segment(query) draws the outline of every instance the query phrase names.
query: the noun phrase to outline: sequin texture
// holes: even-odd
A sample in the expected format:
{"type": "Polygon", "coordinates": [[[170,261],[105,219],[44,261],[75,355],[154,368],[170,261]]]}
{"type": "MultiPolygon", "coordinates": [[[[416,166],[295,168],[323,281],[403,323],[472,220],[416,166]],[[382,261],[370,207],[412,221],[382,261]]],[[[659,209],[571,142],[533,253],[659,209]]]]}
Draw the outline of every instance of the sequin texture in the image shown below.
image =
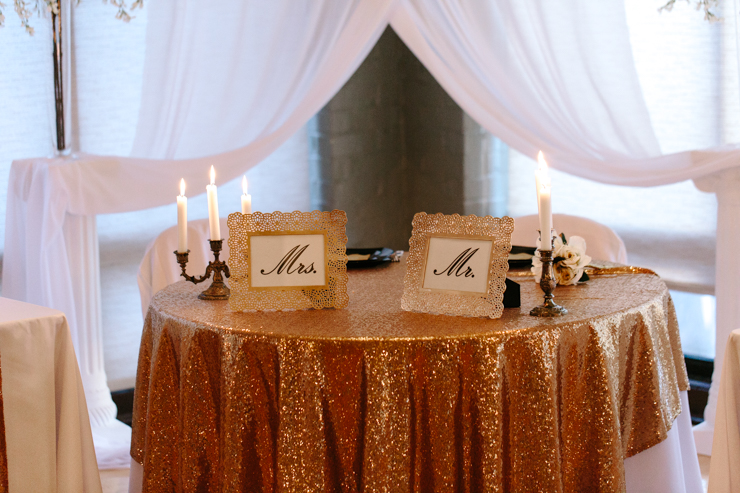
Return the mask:
{"type": "Polygon", "coordinates": [[[542,302],[542,293],[531,278],[521,277],[521,308],[505,309],[500,319],[457,317],[406,312],[400,308],[405,264],[349,272],[347,309],[247,313],[231,312],[226,302],[197,300],[198,287],[181,281],[155,295],[142,334],[134,409],[132,457],[144,466],[144,491],[389,492],[446,491],[494,492],[499,491],[624,491],[623,459],[663,441],[680,409],[679,392],[688,388],[675,313],[666,285],[656,276],[642,271],[605,270],[586,284],[556,288],[556,301],[569,309],[569,315],[555,319],[529,317],[529,310],[542,302]]]}

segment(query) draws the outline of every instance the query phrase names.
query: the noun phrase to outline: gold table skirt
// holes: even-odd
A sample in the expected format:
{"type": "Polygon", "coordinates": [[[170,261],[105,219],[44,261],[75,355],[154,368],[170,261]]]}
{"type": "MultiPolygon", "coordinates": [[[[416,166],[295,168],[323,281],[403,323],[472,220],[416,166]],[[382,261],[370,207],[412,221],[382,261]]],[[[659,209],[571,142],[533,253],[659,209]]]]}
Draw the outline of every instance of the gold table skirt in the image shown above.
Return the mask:
{"type": "Polygon", "coordinates": [[[2,378],[0,373],[0,493],[8,492],[9,488],[7,453],[6,438],[4,414],[4,409],[2,389],[2,378]]]}
{"type": "Polygon", "coordinates": [[[531,278],[520,278],[522,308],[506,310],[498,320],[411,313],[400,310],[405,263],[349,273],[350,306],[345,310],[233,313],[225,302],[201,301],[196,296],[202,287],[180,281],[154,296],[142,334],[134,407],[131,457],[144,466],[143,492],[347,492],[504,491],[521,492],[624,491],[624,459],[663,441],[680,409],[679,391],[688,389],[675,313],[667,288],[657,276],[643,273],[596,275],[585,285],[558,287],[555,299],[569,309],[569,315],[556,319],[529,317],[529,309],[542,302],[542,294],[531,278]]]}

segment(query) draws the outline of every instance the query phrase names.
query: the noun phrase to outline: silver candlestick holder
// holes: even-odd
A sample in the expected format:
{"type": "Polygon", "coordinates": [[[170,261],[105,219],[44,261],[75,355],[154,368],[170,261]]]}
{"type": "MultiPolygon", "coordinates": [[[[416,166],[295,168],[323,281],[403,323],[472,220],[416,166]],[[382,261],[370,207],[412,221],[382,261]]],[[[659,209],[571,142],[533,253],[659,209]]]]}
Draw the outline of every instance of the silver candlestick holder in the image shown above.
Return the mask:
{"type": "Polygon", "coordinates": [[[547,317],[554,317],[564,315],[568,313],[567,309],[557,304],[553,300],[554,297],[553,292],[556,286],[556,281],[554,276],[553,259],[553,250],[539,250],[540,255],[540,259],[542,263],[542,272],[540,282],[540,286],[544,293],[544,303],[534,308],[530,312],[530,316],[547,317]]]}
{"type": "Polygon", "coordinates": [[[541,288],[544,293],[544,300],[543,304],[534,308],[530,312],[530,316],[547,317],[555,317],[564,315],[568,313],[567,309],[557,304],[553,301],[554,297],[553,292],[557,284],[554,274],[553,257],[553,251],[552,247],[554,238],[551,231],[549,244],[547,245],[548,249],[543,249],[544,246],[542,240],[540,249],[538,249],[542,266],[541,278],[539,283],[541,288]]]}

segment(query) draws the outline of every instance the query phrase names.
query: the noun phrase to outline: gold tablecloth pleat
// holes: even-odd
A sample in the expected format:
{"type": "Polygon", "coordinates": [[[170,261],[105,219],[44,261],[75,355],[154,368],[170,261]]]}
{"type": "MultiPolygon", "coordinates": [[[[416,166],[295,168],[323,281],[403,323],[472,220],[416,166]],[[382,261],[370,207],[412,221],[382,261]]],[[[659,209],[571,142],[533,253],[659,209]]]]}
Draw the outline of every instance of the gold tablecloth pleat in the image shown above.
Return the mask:
{"type": "Polygon", "coordinates": [[[571,312],[560,319],[531,318],[527,312],[542,301],[542,293],[531,279],[521,278],[522,309],[507,309],[499,320],[411,313],[400,310],[405,264],[349,272],[350,306],[345,310],[233,313],[225,302],[199,301],[196,296],[202,288],[180,281],[155,295],[145,322],[138,369],[133,420],[132,457],[144,466],[143,491],[152,492],[414,492],[437,491],[486,492],[624,491],[623,460],[664,440],[680,410],[679,391],[688,388],[674,308],[664,283],[654,274],[603,271],[585,285],[558,287],[555,298],[571,312]]]}
{"type": "Polygon", "coordinates": [[[6,438],[4,414],[4,409],[2,389],[2,378],[0,372],[0,493],[8,492],[9,488],[6,438]]]}

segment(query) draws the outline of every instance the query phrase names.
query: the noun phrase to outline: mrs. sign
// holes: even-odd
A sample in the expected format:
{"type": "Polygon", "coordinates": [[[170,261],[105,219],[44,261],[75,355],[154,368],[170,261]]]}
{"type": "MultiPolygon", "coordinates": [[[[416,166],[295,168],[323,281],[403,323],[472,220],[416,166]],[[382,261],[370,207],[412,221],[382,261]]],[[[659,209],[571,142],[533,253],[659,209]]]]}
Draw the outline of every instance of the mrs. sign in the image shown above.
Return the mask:
{"type": "Polygon", "coordinates": [[[230,256],[229,260],[231,293],[229,301],[230,308],[235,311],[250,310],[275,310],[317,308],[344,308],[348,305],[346,263],[346,215],[343,211],[335,210],[330,212],[314,211],[310,212],[230,214],[228,219],[230,256]]]}

